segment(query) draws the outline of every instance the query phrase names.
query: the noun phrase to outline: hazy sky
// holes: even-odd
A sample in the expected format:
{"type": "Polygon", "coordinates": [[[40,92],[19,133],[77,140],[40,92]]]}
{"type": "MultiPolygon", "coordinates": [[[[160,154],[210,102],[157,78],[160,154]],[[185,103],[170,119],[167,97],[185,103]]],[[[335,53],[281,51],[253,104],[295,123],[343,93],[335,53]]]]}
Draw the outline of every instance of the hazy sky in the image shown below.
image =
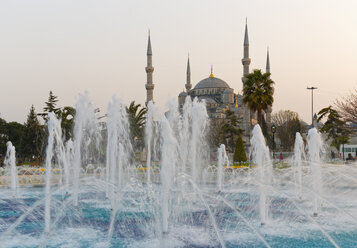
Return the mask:
{"type": "Polygon", "coordinates": [[[327,106],[357,87],[356,71],[357,61],[357,1],[301,0],[297,1],[277,0],[272,1],[204,0],[183,0],[177,1],[161,0],[129,0],[125,1],[113,0],[0,0],[0,116],[8,121],[24,122],[32,103],[40,113],[51,89],[59,98],[59,106],[74,105],[79,94],[87,89],[93,101],[105,113],[106,106],[112,95],[116,95],[128,103],[133,100],[143,104],[145,100],[147,31],[150,27],[153,53],[154,77],[154,101],[163,108],[169,98],[176,97],[183,90],[186,78],[186,64],[189,51],[191,66],[191,80],[194,86],[200,80],[209,76],[211,63],[213,64],[215,76],[225,80],[237,92],[242,90],[242,71],[243,41],[245,18],[248,17],[251,69],[260,68],[265,69],[266,49],[269,45],[272,78],[275,82],[275,98],[273,112],[283,109],[295,110],[306,121],[311,122],[311,92],[305,88],[312,85],[319,88],[314,94],[315,111],[327,106]]]}

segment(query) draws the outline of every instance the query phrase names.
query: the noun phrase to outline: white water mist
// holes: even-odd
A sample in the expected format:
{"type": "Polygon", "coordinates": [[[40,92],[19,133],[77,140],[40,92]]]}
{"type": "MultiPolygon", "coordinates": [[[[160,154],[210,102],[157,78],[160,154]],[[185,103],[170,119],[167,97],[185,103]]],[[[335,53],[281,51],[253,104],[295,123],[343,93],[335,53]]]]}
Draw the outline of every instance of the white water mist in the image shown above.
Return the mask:
{"type": "Polygon", "coordinates": [[[319,197],[320,196],[321,196],[322,191],[322,187],[321,164],[321,156],[323,152],[323,143],[322,138],[320,134],[317,130],[316,128],[313,128],[308,131],[308,159],[311,167],[312,175],[312,180],[314,193],[314,216],[317,216],[321,211],[321,201],[319,197]]]}
{"type": "Polygon", "coordinates": [[[128,166],[130,156],[132,149],[129,133],[130,127],[127,113],[124,105],[117,97],[113,97],[111,102],[109,102],[107,112],[107,153],[106,167],[107,189],[107,195],[111,203],[112,208],[116,208],[120,199],[120,192],[123,186],[123,179],[124,181],[123,170],[124,166],[128,166]],[[116,195],[115,192],[119,192],[116,195]]]}
{"type": "Polygon", "coordinates": [[[99,142],[101,137],[100,134],[98,119],[96,115],[97,109],[93,105],[90,100],[87,92],[80,95],[78,100],[76,104],[76,110],[74,130],[74,134],[73,149],[74,153],[73,158],[73,196],[74,206],[77,207],[78,205],[78,199],[81,167],[86,163],[89,158],[89,154],[93,154],[95,152],[90,149],[98,150],[99,142]]]}
{"type": "Polygon", "coordinates": [[[170,126],[169,122],[163,114],[161,121],[161,127],[162,131],[161,134],[161,138],[162,142],[161,147],[162,154],[161,155],[161,201],[162,223],[162,229],[163,233],[168,233],[169,223],[168,225],[169,217],[169,197],[174,175],[175,168],[175,164],[177,160],[177,141],[173,135],[173,132],[170,126]]]}
{"type": "Polygon", "coordinates": [[[297,132],[296,135],[294,147],[293,166],[294,166],[296,191],[297,196],[300,200],[302,197],[302,164],[305,159],[304,144],[304,142],[299,132],[297,132]]]}
{"type": "Polygon", "coordinates": [[[270,157],[269,149],[266,145],[264,136],[259,125],[258,124],[253,127],[251,142],[251,150],[252,162],[257,165],[258,169],[258,176],[257,180],[259,183],[259,194],[260,192],[259,209],[262,226],[266,224],[268,220],[268,213],[269,207],[267,197],[267,191],[266,193],[268,187],[271,183],[272,171],[272,163],[270,157]]]}
{"type": "Polygon", "coordinates": [[[15,148],[9,140],[7,143],[7,149],[5,157],[4,163],[8,171],[10,168],[10,185],[12,192],[13,197],[16,197],[17,195],[18,181],[18,173],[16,165],[16,152],[15,148]]]}
{"type": "Polygon", "coordinates": [[[224,144],[221,144],[217,152],[218,156],[217,175],[217,189],[220,191],[222,191],[224,182],[224,166],[226,163],[228,168],[229,164],[229,160],[228,157],[226,153],[226,149],[224,144]]]}

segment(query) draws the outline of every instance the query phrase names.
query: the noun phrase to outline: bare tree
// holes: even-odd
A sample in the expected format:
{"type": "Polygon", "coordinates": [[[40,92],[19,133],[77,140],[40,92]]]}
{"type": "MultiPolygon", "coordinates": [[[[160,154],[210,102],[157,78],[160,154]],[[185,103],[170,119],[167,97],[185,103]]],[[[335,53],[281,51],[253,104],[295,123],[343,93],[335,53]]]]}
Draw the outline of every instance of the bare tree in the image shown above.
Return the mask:
{"type": "Polygon", "coordinates": [[[336,106],[339,113],[345,122],[353,122],[357,123],[357,89],[355,89],[354,92],[350,93],[347,97],[345,97],[340,100],[336,100],[335,103],[336,106]]]}
{"type": "Polygon", "coordinates": [[[295,140],[296,132],[301,132],[302,128],[301,121],[297,113],[289,110],[280,110],[279,112],[272,114],[272,122],[275,124],[277,137],[280,139],[282,148],[285,150],[291,150],[293,147],[295,140]]]}
{"type": "Polygon", "coordinates": [[[211,148],[212,149],[216,149],[223,141],[223,137],[222,130],[224,123],[224,119],[211,119],[210,122],[208,136],[208,141],[211,148]]]}

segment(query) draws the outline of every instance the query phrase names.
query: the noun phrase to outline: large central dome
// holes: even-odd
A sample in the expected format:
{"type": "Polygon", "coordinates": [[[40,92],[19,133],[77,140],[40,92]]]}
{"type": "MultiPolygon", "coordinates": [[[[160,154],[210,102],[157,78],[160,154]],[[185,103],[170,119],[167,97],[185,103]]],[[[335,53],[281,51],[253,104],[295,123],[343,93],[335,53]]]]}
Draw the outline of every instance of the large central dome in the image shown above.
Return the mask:
{"type": "Polygon", "coordinates": [[[197,85],[193,88],[195,89],[212,88],[230,88],[228,84],[224,81],[218,78],[214,77],[210,77],[206,78],[197,83],[197,85]]]}

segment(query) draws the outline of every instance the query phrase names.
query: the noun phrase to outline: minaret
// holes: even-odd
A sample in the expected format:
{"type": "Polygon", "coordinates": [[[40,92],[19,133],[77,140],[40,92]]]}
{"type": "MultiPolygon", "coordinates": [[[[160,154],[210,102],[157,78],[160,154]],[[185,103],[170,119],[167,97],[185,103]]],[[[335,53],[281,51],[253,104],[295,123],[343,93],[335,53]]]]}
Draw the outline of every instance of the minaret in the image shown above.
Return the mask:
{"type": "Polygon", "coordinates": [[[270,73],[270,67],[269,52],[269,47],[267,48],[267,52],[266,67],[266,73],[270,73]]]}
{"type": "Polygon", "coordinates": [[[247,19],[246,22],[245,28],[244,45],[244,55],[242,60],[243,68],[243,73],[242,82],[246,81],[245,80],[245,77],[248,73],[249,75],[249,67],[251,60],[249,57],[249,43],[248,34],[247,19]]]}
{"type": "MultiPolygon", "coordinates": [[[[251,117],[253,117],[255,113],[251,113],[251,112],[247,104],[243,104],[242,106],[243,112],[243,123],[244,133],[243,137],[242,137],[247,147],[250,143],[251,121],[251,117]]],[[[243,68],[243,74],[242,81],[243,83],[242,92],[244,87],[244,83],[246,79],[246,77],[249,73],[249,67],[251,60],[249,57],[249,42],[248,35],[247,18],[246,20],[244,42],[243,47],[244,45],[244,55],[242,60],[243,68]]]]}
{"type": "MultiPolygon", "coordinates": [[[[270,105],[266,111],[266,122],[268,130],[271,130],[271,118],[272,108],[270,105]]],[[[269,50],[269,46],[267,49],[266,69],[266,73],[270,73],[270,67],[269,50]]],[[[269,77],[270,79],[270,76],[269,77]]]]}
{"type": "Polygon", "coordinates": [[[153,101],[153,91],[154,87],[153,80],[153,74],[154,68],[152,65],[152,53],[150,35],[150,30],[149,33],[148,39],[147,56],[147,67],[145,68],[147,75],[147,82],[145,86],[147,91],[147,96],[146,105],[147,105],[149,101],[153,101]]]}
{"type": "Polygon", "coordinates": [[[186,77],[187,75],[185,87],[186,88],[186,92],[189,93],[189,91],[190,91],[192,87],[191,80],[190,65],[189,56],[188,59],[187,64],[187,68],[186,77]]]}

